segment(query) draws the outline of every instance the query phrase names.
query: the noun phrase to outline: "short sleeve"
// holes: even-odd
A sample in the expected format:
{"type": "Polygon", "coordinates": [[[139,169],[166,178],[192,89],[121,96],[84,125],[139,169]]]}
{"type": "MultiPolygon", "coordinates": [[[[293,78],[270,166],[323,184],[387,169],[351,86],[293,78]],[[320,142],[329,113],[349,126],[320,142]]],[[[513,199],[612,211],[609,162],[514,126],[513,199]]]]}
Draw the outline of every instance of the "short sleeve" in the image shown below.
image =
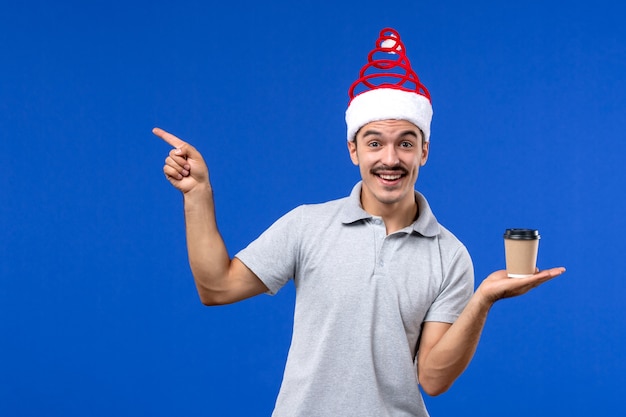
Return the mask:
{"type": "Polygon", "coordinates": [[[294,277],[300,245],[299,239],[301,222],[301,207],[297,207],[279,219],[256,239],[245,248],[235,255],[243,263],[266,285],[271,295],[277,293],[290,279],[294,277]]]}
{"type": "Polygon", "coordinates": [[[449,323],[454,323],[467,304],[474,291],[474,272],[471,258],[465,246],[461,245],[453,255],[448,265],[444,265],[444,275],[441,290],[437,297],[426,314],[425,321],[433,321],[449,323]]]}

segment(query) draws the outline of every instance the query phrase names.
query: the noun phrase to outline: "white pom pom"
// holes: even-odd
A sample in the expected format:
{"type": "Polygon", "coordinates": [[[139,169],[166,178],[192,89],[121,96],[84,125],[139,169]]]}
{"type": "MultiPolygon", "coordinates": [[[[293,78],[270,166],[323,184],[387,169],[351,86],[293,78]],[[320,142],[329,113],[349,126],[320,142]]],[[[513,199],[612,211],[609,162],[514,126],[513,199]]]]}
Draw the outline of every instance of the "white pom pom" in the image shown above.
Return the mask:
{"type": "MultiPolygon", "coordinates": [[[[381,43],[381,47],[386,48],[392,49],[392,50],[388,52],[394,54],[396,53],[393,50],[394,49],[397,47],[398,50],[402,50],[400,46],[396,46],[397,44],[397,42],[393,39],[386,39],[381,43]]],[[[396,36],[391,35],[394,37],[396,36]]]]}

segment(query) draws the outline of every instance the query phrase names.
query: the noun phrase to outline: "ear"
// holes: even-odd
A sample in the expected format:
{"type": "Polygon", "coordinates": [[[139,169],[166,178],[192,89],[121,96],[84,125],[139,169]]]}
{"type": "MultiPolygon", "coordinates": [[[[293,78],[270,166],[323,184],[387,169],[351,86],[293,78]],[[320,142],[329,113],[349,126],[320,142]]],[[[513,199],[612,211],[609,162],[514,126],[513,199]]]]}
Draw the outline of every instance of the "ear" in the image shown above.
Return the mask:
{"type": "Polygon", "coordinates": [[[430,142],[424,142],[422,148],[422,155],[421,159],[420,166],[424,166],[426,163],[428,158],[429,152],[429,146],[430,142]]]}
{"type": "Polygon", "coordinates": [[[353,141],[348,141],[347,144],[350,156],[351,159],[354,165],[358,166],[359,164],[358,160],[357,151],[356,139],[353,141]]]}

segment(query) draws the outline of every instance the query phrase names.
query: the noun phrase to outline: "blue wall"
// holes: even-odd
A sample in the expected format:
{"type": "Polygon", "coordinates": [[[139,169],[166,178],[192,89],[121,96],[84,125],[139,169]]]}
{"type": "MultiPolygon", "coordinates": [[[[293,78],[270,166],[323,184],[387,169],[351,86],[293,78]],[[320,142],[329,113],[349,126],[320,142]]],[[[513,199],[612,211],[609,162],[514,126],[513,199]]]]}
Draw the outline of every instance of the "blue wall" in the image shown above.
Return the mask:
{"type": "Polygon", "coordinates": [[[290,337],[294,296],[292,285],[273,297],[262,296],[231,306],[210,309],[200,305],[186,261],[181,197],[163,178],[161,168],[169,147],[149,132],[158,125],[193,143],[205,156],[212,174],[220,228],[231,253],[235,253],[286,211],[302,203],[323,201],[346,195],[359,176],[347,157],[343,117],[349,88],[384,25],[399,29],[415,69],[432,93],[435,111],[430,158],[416,186],[427,196],[440,221],[466,243],[473,257],[478,281],[503,265],[502,231],[509,227],[537,227],[542,233],[539,261],[541,267],[565,265],[568,273],[521,298],[500,301],[493,308],[473,363],[447,394],[426,400],[432,416],[463,415],[501,416],[608,415],[620,409],[626,372],[623,348],[626,338],[624,291],[624,195],[626,32],[616,2],[599,0],[593,6],[562,1],[500,2],[420,2],[400,0],[386,6],[374,1],[257,3],[243,0],[216,5],[209,2],[24,2],[5,4],[0,15],[0,139],[4,151],[0,171],[0,416],[95,416],[173,415],[268,416],[278,390],[290,337]]]}

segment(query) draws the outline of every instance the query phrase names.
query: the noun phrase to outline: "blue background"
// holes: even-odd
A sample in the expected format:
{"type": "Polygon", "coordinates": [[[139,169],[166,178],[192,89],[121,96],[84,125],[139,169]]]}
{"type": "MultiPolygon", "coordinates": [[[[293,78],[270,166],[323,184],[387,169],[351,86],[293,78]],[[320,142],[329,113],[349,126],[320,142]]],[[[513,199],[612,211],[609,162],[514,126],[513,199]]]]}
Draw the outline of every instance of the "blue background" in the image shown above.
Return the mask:
{"type": "Polygon", "coordinates": [[[201,306],[187,265],[181,197],[164,179],[161,169],[169,147],[150,133],[158,125],[194,144],[204,154],[211,171],[221,232],[233,255],[282,214],[301,203],[318,202],[345,196],[360,176],[346,153],[344,116],[348,87],[357,75],[383,26],[399,30],[414,67],[432,94],[435,111],[430,158],[416,185],[428,198],[439,220],[467,244],[475,263],[477,282],[503,265],[502,232],[509,227],[535,227],[542,233],[539,267],[567,266],[567,274],[520,298],[501,301],[494,305],[473,363],[446,395],[425,399],[432,416],[468,415],[494,416],[611,415],[621,408],[626,385],[624,275],[624,193],[626,33],[620,2],[525,1],[413,1],[271,2],[133,1],[3,1],[0,19],[0,138],[2,146],[0,182],[0,416],[98,416],[269,416],[278,390],[290,338],[294,297],[292,284],[273,297],[262,296],[230,306],[211,308],[201,306]]]}

